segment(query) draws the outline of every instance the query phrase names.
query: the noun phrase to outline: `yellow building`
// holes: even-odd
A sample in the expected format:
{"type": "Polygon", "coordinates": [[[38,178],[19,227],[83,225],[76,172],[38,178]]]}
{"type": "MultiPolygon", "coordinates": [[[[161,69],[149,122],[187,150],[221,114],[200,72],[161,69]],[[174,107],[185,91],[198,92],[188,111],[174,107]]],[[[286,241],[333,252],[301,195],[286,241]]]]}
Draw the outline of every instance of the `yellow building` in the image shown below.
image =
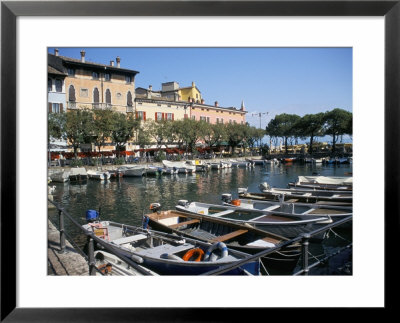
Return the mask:
{"type": "Polygon", "coordinates": [[[199,103],[203,100],[202,99],[201,93],[197,87],[196,88],[195,82],[192,82],[192,85],[189,87],[185,87],[181,88],[180,87],[178,92],[181,100],[184,101],[194,102],[199,103]]]}
{"type": "Polygon", "coordinates": [[[107,65],[85,61],[85,51],[81,50],[81,59],[75,59],[58,55],[58,50],[56,50],[54,56],[58,58],[59,62],[64,68],[67,74],[65,78],[65,85],[67,109],[80,109],[84,108],[95,109],[109,109],[123,113],[134,113],[135,85],[135,77],[139,72],[132,70],[121,68],[120,63],[120,58],[116,57],[116,66],[113,60],[107,65]]]}

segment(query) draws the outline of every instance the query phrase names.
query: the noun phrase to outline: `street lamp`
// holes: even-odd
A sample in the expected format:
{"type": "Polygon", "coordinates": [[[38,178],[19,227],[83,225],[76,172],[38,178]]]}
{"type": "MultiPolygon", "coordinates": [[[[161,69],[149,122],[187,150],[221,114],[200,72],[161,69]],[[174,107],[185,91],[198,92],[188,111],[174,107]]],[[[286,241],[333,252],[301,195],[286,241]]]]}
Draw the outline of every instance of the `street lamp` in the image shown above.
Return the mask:
{"type": "MultiPolygon", "coordinates": [[[[260,112],[258,113],[253,113],[250,115],[255,116],[259,116],[260,124],[260,130],[261,128],[261,119],[262,115],[268,115],[269,112],[263,112],[265,113],[260,112]]],[[[260,146],[261,148],[261,140],[263,139],[260,139],[259,147],[260,146]]]]}

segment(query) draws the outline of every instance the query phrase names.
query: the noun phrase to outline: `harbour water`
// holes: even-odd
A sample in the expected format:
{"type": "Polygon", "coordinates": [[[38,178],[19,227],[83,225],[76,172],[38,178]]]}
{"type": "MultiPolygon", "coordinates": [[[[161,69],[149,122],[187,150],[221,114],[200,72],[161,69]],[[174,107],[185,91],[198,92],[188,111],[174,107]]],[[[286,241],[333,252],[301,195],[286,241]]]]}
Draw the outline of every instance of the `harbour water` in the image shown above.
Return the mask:
{"type": "MultiPolygon", "coordinates": [[[[142,177],[125,177],[104,182],[89,180],[83,184],[61,183],[50,183],[56,186],[53,196],[53,201],[61,206],[80,223],[85,224],[86,209],[94,209],[100,211],[100,219],[133,225],[141,225],[143,215],[149,212],[150,203],[156,202],[160,203],[163,210],[174,209],[179,200],[197,201],[216,204],[221,204],[221,193],[231,193],[233,197],[237,197],[237,188],[248,188],[248,191],[259,192],[258,185],[263,182],[267,182],[273,187],[287,187],[288,182],[294,181],[300,175],[342,176],[352,172],[352,164],[333,165],[307,164],[294,163],[288,164],[257,166],[250,168],[231,168],[191,174],[182,174],[142,177]]],[[[313,257],[322,257],[327,254],[334,252],[351,241],[352,230],[341,231],[339,227],[329,234],[329,238],[318,244],[314,243],[310,244],[310,263],[313,257]]],[[[350,274],[349,264],[352,255],[344,255],[343,264],[334,264],[340,269],[327,267],[314,270],[315,274],[350,274]]],[[[66,221],[65,225],[68,232],[81,247],[85,244],[86,238],[66,221]]],[[[49,209],[49,218],[57,224],[57,212],[53,209],[49,209]]]]}

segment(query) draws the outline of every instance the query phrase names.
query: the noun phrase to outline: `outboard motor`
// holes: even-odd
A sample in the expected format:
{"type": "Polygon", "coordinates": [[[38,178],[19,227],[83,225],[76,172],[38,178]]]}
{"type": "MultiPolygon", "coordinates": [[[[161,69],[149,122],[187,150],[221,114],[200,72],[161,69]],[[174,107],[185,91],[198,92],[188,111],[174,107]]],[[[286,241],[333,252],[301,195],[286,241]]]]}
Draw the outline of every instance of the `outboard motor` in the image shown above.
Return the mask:
{"type": "Polygon", "coordinates": [[[238,188],[238,194],[243,194],[247,193],[247,188],[238,188]]]}
{"type": "Polygon", "coordinates": [[[270,185],[266,182],[264,182],[259,185],[259,189],[263,192],[268,191],[271,189],[270,185]]]}
{"type": "Polygon", "coordinates": [[[189,205],[189,204],[188,200],[179,200],[178,203],[179,206],[181,206],[185,207],[189,205]]]}
{"type": "Polygon", "coordinates": [[[95,210],[87,210],[86,213],[86,219],[87,223],[91,223],[99,220],[99,212],[95,210]]]}
{"type": "Polygon", "coordinates": [[[221,198],[223,202],[230,204],[232,201],[232,194],[226,193],[225,193],[221,195],[221,198]]]}
{"type": "Polygon", "coordinates": [[[150,210],[154,212],[159,212],[161,208],[161,204],[159,203],[154,203],[150,204],[150,210]]]}

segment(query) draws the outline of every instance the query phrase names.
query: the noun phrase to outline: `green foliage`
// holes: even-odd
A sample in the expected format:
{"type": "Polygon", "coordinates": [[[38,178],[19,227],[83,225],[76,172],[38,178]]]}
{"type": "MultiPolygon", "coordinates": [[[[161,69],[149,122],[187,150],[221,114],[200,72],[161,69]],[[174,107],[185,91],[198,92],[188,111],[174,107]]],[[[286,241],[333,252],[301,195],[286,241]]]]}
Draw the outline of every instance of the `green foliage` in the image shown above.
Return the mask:
{"type": "Polygon", "coordinates": [[[299,120],[295,126],[299,137],[310,137],[309,149],[309,153],[312,153],[313,147],[314,138],[323,135],[324,131],[325,115],[324,113],[319,113],[315,114],[308,114],[304,116],[299,120]]]}
{"type": "Polygon", "coordinates": [[[154,160],[157,162],[161,162],[161,161],[166,159],[166,153],[163,151],[159,151],[161,152],[157,152],[159,153],[155,155],[154,160]]]}
{"type": "Polygon", "coordinates": [[[101,150],[101,146],[105,146],[104,145],[108,138],[110,138],[113,129],[114,119],[114,113],[110,110],[97,109],[93,111],[93,124],[92,133],[94,145],[98,147],[99,153],[101,150]]]}
{"type": "Polygon", "coordinates": [[[111,133],[111,137],[116,147],[117,153],[117,157],[119,157],[119,152],[123,150],[127,142],[133,138],[134,134],[139,127],[139,121],[133,118],[133,116],[120,113],[116,112],[113,112],[113,125],[111,133]]]}
{"type": "Polygon", "coordinates": [[[116,157],[114,160],[114,164],[117,165],[121,165],[125,164],[125,159],[122,157],[116,157]]]}
{"type": "Polygon", "coordinates": [[[337,108],[325,113],[324,117],[325,125],[325,135],[332,135],[332,152],[335,152],[336,148],[336,144],[338,137],[345,134],[352,135],[352,113],[342,109],[337,108]]]}
{"type": "Polygon", "coordinates": [[[284,141],[286,154],[287,153],[288,139],[291,137],[297,137],[299,134],[298,130],[295,126],[300,119],[300,116],[293,114],[287,114],[283,113],[275,116],[275,118],[270,121],[266,128],[266,133],[271,137],[282,137],[284,141]]]}
{"type": "Polygon", "coordinates": [[[74,110],[66,113],[66,120],[65,133],[66,137],[72,146],[73,146],[75,158],[76,160],[77,154],[77,150],[81,144],[88,143],[92,143],[93,119],[93,115],[91,111],[85,109],[79,110],[74,110]]]}
{"type": "Polygon", "coordinates": [[[80,159],[75,159],[71,161],[70,166],[73,167],[82,167],[84,164],[82,160],[80,159]]]}
{"type": "Polygon", "coordinates": [[[64,131],[65,133],[66,119],[66,114],[64,113],[49,113],[48,116],[48,142],[49,142],[53,139],[63,139],[65,136],[64,131]]]}

